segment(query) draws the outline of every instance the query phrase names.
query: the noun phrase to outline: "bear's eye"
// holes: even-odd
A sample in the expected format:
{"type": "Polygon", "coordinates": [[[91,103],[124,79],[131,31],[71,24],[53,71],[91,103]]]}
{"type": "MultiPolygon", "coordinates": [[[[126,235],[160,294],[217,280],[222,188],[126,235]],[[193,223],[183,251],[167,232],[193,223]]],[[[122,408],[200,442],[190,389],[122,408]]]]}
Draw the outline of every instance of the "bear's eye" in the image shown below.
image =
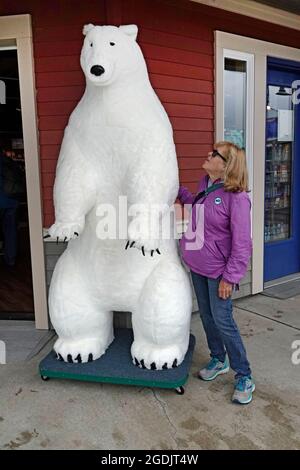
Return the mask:
{"type": "Polygon", "coordinates": [[[93,42],[91,42],[90,45],[90,47],[93,47],[93,42]]]}
{"type": "Polygon", "coordinates": [[[110,45],[113,46],[116,44],[114,42],[110,42],[110,45]]]}

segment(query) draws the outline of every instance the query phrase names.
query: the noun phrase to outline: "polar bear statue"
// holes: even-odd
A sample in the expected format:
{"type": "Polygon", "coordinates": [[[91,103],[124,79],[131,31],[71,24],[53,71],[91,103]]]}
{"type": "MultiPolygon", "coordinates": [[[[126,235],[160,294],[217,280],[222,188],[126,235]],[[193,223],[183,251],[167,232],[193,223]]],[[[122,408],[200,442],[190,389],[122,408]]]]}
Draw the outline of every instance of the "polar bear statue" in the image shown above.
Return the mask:
{"type": "Polygon", "coordinates": [[[112,311],[131,311],[134,339],[131,349],[133,362],[139,367],[158,370],[175,367],[183,361],[189,342],[192,299],[189,279],[180,262],[174,237],[154,237],[162,230],[155,230],[169,211],[159,212],[157,206],[171,207],[176,199],[178,188],[178,169],[171,125],[165,111],[151,86],[142,53],[136,41],[137,26],[96,26],[89,24],[82,29],[85,37],[80,60],[86,79],[86,89],[80,101],[72,113],[65,131],[57,166],[54,188],[55,222],[49,229],[49,235],[58,240],[69,241],[67,248],[56,264],[49,291],[49,308],[51,321],[58,335],[54,348],[60,360],[71,362],[88,362],[102,356],[114,338],[112,311]],[[141,212],[128,219],[128,231],[123,238],[101,239],[97,235],[97,208],[102,204],[111,204],[120,217],[119,196],[127,196],[128,205],[141,204],[141,212]]]}

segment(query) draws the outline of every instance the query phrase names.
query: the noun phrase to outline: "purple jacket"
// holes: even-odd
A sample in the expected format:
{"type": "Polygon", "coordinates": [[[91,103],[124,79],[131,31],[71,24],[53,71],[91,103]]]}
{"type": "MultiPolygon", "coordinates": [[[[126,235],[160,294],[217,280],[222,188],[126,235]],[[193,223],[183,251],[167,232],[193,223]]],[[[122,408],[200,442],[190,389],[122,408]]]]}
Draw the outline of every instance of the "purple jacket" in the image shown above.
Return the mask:
{"type": "MultiPolygon", "coordinates": [[[[180,247],[184,262],[189,266],[191,270],[204,276],[215,279],[221,275],[225,282],[238,284],[245,275],[252,249],[250,216],[251,202],[246,192],[235,193],[226,191],[222,187],[209,194],[194,205],[186,234],[184,234],[180,242],[180,247]],[[202,226],[203,238],[199,249],[190,249],[190,235],[192,226],[196,227],[196,216],[201,204],[204,204],[204,216],[202,221],[198,219],[202,226]]],[[[182,204],[192,204],[195,196],[184,187],[180,187],[178,197],[182,204]]],[[[206,190],[209,179],[206,175],[199,183],[198,192],[206,190]]]]}

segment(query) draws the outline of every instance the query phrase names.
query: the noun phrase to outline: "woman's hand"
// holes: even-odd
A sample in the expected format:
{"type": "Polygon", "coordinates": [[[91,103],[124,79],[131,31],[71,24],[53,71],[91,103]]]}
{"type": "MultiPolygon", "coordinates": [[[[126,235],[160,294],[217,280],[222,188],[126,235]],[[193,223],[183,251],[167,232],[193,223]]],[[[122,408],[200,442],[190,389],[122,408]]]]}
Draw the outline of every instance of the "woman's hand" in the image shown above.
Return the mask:
{"type": "Polygon", "coordinates": [[[223,299],[224,300],[228,299],[232,294],[232,289],[233,287],[231,283],[227,283],[222,278],[219,284],[219,288],[218,291],[219,297],[223,299]]]}

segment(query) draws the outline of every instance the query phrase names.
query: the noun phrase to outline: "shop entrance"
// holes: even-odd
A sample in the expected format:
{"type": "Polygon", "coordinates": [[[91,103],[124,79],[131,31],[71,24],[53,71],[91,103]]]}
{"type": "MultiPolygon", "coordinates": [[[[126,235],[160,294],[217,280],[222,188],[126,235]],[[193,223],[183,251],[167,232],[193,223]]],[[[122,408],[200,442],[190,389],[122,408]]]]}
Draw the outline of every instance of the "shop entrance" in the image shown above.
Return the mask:
{"type": "Polygon", "coordinates": [[[300,136],[299,132],[300,120],[300,105],[292,98],[297,98],[294,86],[298,87],[294,82],[300,79],[300,63],[273,58],[268,58],[267,79],[267,92],[265,178],[264,264],[264,281],[268,281],[289,275],[300,271],[300,136]]]}
{"type": "Polygon", "coordinates": [[[0,47],[0,319],[34,319],[33,294],[30,249],[29,228],[27,204],[24,151],[22,128],[22,118],[20,96],[17,51],[14,47],[0,47]]]}

